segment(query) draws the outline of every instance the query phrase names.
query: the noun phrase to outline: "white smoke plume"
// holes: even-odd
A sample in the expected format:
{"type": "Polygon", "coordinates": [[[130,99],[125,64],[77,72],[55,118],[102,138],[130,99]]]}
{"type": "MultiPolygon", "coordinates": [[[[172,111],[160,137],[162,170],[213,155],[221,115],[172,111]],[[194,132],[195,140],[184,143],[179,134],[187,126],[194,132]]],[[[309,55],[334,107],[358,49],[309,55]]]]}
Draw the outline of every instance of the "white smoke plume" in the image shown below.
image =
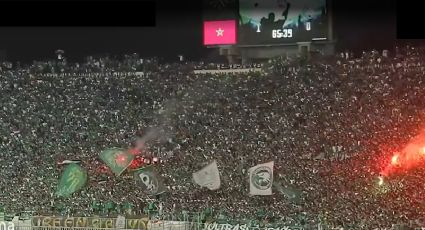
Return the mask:
{"type": "Polygon", "coordinates": [[[181,110],[182,106],[186,108],[192,107],[192,108],[198,104],[202,103],[203,99],[211,95],[212,93],[211,89],[204,87],[201,82],[197,81],[193,85],[182,92],[180,92],[181,96],[177,99],[168,99],[156,106],[156,111],[153,115],[155,121],[152,121],[153,125],[146,129],[141,137],[137,138],[136,143],[135,149],[136,149],[142,152],[146,149],[146,144],[149,143],[158,142],[162,144],[173,143],[172,139],[175,135],[175,131],[176,121],[178,114],[185,113],[191,113],[190,109],[181,110]]]}

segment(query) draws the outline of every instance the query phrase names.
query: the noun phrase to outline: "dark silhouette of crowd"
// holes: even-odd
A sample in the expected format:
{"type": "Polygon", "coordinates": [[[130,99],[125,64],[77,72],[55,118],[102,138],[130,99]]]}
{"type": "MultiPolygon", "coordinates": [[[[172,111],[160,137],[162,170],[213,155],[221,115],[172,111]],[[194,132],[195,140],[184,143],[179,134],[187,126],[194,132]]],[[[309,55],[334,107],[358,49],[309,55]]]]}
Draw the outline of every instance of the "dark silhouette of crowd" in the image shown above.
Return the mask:
{"type": "Polygon", "coordinates": [[[277,58],[264,64],[262,73],[249,73],[220,76],[192,73],[196,63],[161,64],[155,59],[142,59],[135,55],[129,55],[120,61],[110,58],[88,58],[85,63],[69,63],[65,61],[35,62],[29,66],[3,65],[0,76],[0,202],[10,214],[30,209],[40,214],[63,212],[72,215],[93,215],[95,203],[131,204],[133,212],[139,214],[153,203],[165,219],[177,213],[199,213],[208,210],[232,220],[254,220],[261,222],[304,225],[322,223],[356,229],[370,229],[400,224],[425,227],[425,209],[424,168],[417,168],[385,179],[386,189],[378,186],[376,181],[382,167],[394,151],[401,148],[423,128],[425,85],[425,50],[419,47],[403,47],[388,56],[376,51],[366,52],[358,58],[346,53],[339,56],[307,61],[297,59],[277,58]],[[121,177],[114,176],[98,157],[102,150],[112,147],[132,148],[137,140],[153,130],[159,135],[146,142],[142,155],[160,157],[161,163],[155,166],[167,188],[167,193],[148,198],[133,181],[131,173],[124,173],[121,177]],[[293,203],[275,188],[273,196],[248,196],[248,170],[251,166],[274,160],[274,181],[283,185],[296,187],[302,192],[300,202],[293,203]],[[81,159],[81,165],[88,171],[89,181],[83,189],[68,198],[55,198],[54,191],[63,168],[57,161],[81,159]],[[192,182],[192,174],[213,160],[217,160],[222,182],[219,191],[203,190],[192,182]],[[116,72],[129,72],[134,74],[117,75],[116,72]]]}

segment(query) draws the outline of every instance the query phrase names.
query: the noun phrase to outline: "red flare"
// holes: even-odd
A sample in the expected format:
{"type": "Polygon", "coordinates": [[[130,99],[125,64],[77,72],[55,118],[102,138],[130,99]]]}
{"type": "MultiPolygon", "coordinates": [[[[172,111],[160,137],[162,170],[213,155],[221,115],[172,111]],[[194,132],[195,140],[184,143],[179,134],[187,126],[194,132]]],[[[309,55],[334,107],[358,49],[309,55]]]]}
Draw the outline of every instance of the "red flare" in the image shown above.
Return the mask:
{"type": "Polygon", "coordinates": [[[388,176],[397,172],[398,173],[406,172],[409,170],[420,167],[425,167],[425,129],[420,134],[413,138],[406,146],[402,148],[400,152],[396,152],[391,158],[391,161],[387,165],[383,171],[382,169],[381,175],[388,176]]]}
{"type": "Polygon", "coordinates": [[[141,154],[141,150],[136,148],[132,148],[134,149],[130,149],[127,151],[133,155],[140,155],[141,154]]]}

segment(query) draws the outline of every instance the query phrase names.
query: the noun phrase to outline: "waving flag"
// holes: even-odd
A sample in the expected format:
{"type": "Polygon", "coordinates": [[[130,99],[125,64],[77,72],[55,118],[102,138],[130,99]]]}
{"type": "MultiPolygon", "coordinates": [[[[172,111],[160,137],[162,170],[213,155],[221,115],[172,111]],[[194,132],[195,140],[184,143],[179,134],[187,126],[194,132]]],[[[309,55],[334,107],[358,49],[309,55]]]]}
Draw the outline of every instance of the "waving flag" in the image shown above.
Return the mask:
{"type": "Polygon", "coordinates": [[[60,197],[67,197],[79,190],[84,186],[87,180],[87,174],[84,170],[83,168],[76,164],[69,164],[65,169],[65,170],[62,175],[57,188],[56,195],[60,197]]]}
{"type": "Polygon", "coordinates": [[[250,187],[250,195],[272,195],[273,173],[274,162],[272,160],[271,162],[260,164],[249,169],[250,187]]]}
{"type": "Polygon", "coordinates": [[[205,21],[204,24],[204,45],[231,45],[236,44],[236,20],[225,20],[223,21],[205,21]]]}
{"type": "Polygon", "coordinates": [[[73,164],[73,163],[78,164],[82,161],[79,160],[65,160],[61,162],[58,162],[58,165],[73,164]]]}
{"type": "Polygon", "coordinates": [[[121,175],[124,170],[130,165],[134,158],[134,156],[126,150],[121,148],[111,148],[101,152],[100,157],[105,163],[117,176],[121,175]]]}
{"type": "Polygon", "coordinates": [[[144,192],[149,195],[157,195],[162,193],[165,192],[165,187],[162,182],[159,175],[156,172],[152,166],[147,166],[149,167],[142,168],[135,171],[133,175],[135,180],[138,185],[140,185],[144,192]]]}
{"type": "Polygon", "coordinates": [[[295,203],[299,203],[301,200],[302,191],[291,185],[287,186],[283,186],[279,183],[278,182],[274,182],[273,184],[278,191],[282,194],[291,202],[295,203]]]}
{"type": "Polygon", "coordinates": [[[220,188],[220,177],[218,167],[216,162],[214,159],[214,161],[197,172],[193,173],[193,176],[194,182],[202,187],[206,187],[210,190],[216,190],[220,188]]]}

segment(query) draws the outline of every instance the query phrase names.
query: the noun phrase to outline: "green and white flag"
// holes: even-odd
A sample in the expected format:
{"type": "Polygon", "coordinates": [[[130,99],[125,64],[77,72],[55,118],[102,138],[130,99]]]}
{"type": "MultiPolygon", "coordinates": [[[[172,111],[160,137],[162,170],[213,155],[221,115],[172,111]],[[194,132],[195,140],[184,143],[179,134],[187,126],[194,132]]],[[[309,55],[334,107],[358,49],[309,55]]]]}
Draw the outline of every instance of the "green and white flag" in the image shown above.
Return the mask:
{"type": "Polygon", "coordinates": [[[146,194],[151,195],[157,195],[162,193],[165,192],[165,187],[161,180],[160,176],[158,175],[152,166],[147,166],[147,167],[136,170],[133,175],[136,182],[142,189],[146,194]]]}
{"type": "Polygon", "coordinates": [[[219,172],[217,164],[217,163],[214,159],[214,161],[206,166],[202,169],[194,173],[193,174],[193,179],[195,183],[202,187],[206,187],[210,190],[215,190],[219,189],[221,184],[219,172]]]}
{"type": "Polygon", "coordinates": [[[296,188],[295,186],[291,185],[287,186],[283,186],[279,183],[278,182],[274,182],[273,184],[277,190],[287,198],[290,202],[295,203],[299,203],[301,200],[302,191],[296,188]]]}
{"type": "Polygon", "coordinates": [[[86,184],[87,178],[87,174],[85,170],[80,166],[76,164],[69,164],[65,169],[61,177],[57,188],[56,195],[60,197],[67,197],[79,190],[86,184]]]}
{"type": "Polygon", "coordinates": [[[130,165],[134,158],[134,156],[126,150],[121,148],[111,148],[106,150],[105,150],[100,153],[100,157],[109,168],[118,176],[122,174],[127,168],[130,165]]]}
{"type": "Polygon", "coordinates": [[[266,163],[257,165],[249,169],[249,175],[250,189],[249,194],[252,195],[272,195],[273,173],[274,162],[273,161],[266,163]]]}

